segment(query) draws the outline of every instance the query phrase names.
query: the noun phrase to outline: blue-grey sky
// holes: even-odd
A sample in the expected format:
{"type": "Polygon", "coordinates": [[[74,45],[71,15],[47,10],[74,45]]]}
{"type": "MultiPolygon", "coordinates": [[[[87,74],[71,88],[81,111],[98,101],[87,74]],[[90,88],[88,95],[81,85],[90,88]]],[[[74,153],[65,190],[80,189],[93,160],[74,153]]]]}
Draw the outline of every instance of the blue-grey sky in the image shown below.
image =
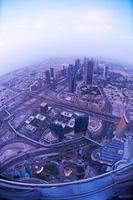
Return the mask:
{"type": "Polygon", "coordinates": [[[133,0],[0,0],[0,68],[1,74],[34,62],[41,60],[41,58],[49,57],[64,56],[100,56],[125,61],[133,64],[133,0]]]}

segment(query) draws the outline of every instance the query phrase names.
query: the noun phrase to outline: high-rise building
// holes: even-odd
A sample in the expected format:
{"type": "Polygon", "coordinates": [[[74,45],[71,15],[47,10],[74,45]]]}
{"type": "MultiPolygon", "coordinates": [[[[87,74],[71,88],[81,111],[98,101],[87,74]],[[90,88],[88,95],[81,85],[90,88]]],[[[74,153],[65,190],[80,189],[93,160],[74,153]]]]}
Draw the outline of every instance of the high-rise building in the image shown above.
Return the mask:
{"type": "Polygon", "coordinates": [[[62,74],[65,78],[67,74],[67,68],[63,65],[63,66],[62,74]]]}
{"type": "Polygon", "coordinates": [[[50,74],[49,70],[46,70],[45,73],[46,84],[50,84],[50,74]]]}
{"type": "Polygon", "coordinates": [[[40,105],[40,111],[43,113],[47,113],[48,109],[48,104],[46,102],[42,102],[40,105]]]}
{"type": "Polygon", "coordinates": [[[60,124],[51,123],[50,128],[51,132],[53,133],[58,137],[59,141],[62,141],[64,138],[64,131],[62,125],[60,124]]]}
{"type": "Polygon", "coordinates": [[[116,128],[115,134],[117,138],[120,138],[125,130],[129,122],[129,119],[127,115],[127,112],[125,112],[121,118],[119,123],[117,127],[116,128]]]}
{"type": "Polygon", "coordinates": [[[50,88],[52,89],[56,89],[56,82],[55,78],[54,69],[52,66],[50,69],[50,88]]]}
{"type": "Polygon", "coordinates": [[[71,75],[75,75],[76,74],[76,70],[74,65],[73,64],[69,64],[68,71],[68,77],[71,75]]]}
{"type": "Polygon", "coordinates": [[[76,89],[76,80],[75,76],[72,75],[69,79],[69,92],[74,93],[74,92],[76,89]]]}
{"type": "Polygon", "coordinates": [[[108,73],[108,66],[104,65],[103,75],[104,79],[107,79],[108,73]]]}
{"type": "Polygon", "coordinates": [[[76,76],[75,72],[74,67],[73,65],[69,65],[68,70],[68,82],[69,92],[73,93],[76,89],[76,76]]]}
{"type": "Polygon", "coordinates": [[[76,59],[75,62],[75,66],[81,67],[80,66],[81,64],[80,59],[76,59]]]}
{"type": "Polygon", "coordinates": [[[84,132],[85,133],[86,132],[88,127],[88,123],[89,117],[86,115],[82,116],[80,116],[75,119],[75,123],[74,130],[75,133],[83,133],[84,132]]]}
{"type": "Polygon", "coordinates": [[[75,68],[76,72],[77,72],[81,65],[80,59],[76,59],[75,62],[75,68]]]}
{"type": "Polygon", "coordinates": [[[87,64],[87,58],[85,57],[83,61],[83,73],[85,73],[85,71],[87,64]]]}
{"type": "Polygon", "coordinates": [[[56,89],[56,83],[55,78],[51,77],[50,80],[50,87],[52,90],[56,89]]]}
{"type": "Polygon", "coordinates": [[[92,60],[88,60],[86,64],[85,62],[85,83],[88,85],[92,85],[93,79],[93,74],[94,62],[92,60]]]}
{"type": "Polygon", "coordinates": [[[54,77],[54,68],[52,66],[50,69],[50,75],[53,79],[54,77]]]}

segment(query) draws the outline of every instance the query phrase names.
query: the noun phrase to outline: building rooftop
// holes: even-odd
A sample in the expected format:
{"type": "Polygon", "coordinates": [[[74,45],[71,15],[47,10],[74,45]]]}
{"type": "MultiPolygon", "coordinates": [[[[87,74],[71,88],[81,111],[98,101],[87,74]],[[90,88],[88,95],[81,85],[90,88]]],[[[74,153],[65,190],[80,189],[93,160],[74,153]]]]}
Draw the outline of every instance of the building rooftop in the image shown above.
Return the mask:
{"type": "Polygon", "coordinates": [[[29,124],[25,127],[32,132],[35,132],[36,131],[36,127],[30,124],[29,124]]]}
{"type": "Polygon", "coordinates": [[[73,113],[68,112],[64,111],[62,111],[61,114],[62,116],[70,118],[72,117],[73,113]]]}
{"type": "Polygon", "coordinates": [[[47,105],[47,103],[46,102],[43,102],[39,105],[42,107],[48,106],[47,105]]]}
{"type": "Polygon", "coordinates": [[[44,115],[38,114],[37,114],[35,118],[40,120],[41,121],[45,121],[46,117],[44,115]]]}
{"type": "Polygon", "coordinates": [[[25,122],[26,124],[30,124],[34,119],[35,117],[34,116],[30,116],[25,122]]]}
{"type": "Polygon", "coordinates": [[[73,128],[74,128],[75,123],[75,119],[70,119],[70,120],[67,125],[68,127],[73,128]]]}

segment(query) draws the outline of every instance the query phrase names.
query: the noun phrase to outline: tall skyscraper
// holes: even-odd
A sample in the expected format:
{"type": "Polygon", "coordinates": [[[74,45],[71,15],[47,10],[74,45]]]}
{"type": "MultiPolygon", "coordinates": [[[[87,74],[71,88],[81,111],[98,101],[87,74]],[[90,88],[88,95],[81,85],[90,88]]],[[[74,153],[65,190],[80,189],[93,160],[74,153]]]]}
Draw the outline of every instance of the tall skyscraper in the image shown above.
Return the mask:
{"type": "Polygon", "coordinates": [[[52,66],[50,69],[50,75],[53,79],[54,77],[54,68],[52,66]]]}
{"type": "Polygon", "coordinates": [[[86,64],[85,65],[85,83],[88,85],[92,85],[93,79],[93,74],[94,62],[92,60],[88,60],[86,64]]]}
{"type": "Polygon", "coordinates": [[[75,66],[81,67],[80,66],[81,64],[80,59],[76,59],[75,62],[75,66]]]}
{"type": "Polygon", "coordinates": [[[86,115],[82,116],[80,116],[75,119],[75,123],[74,130],[75,133],[83,133],[81,132],[85,133],[86,132],[88,127],[88,123],[89,117],[86,115]]]}
{"type": "Polygon", "coordinates": [[[104,79],[107,79],[108,73],[108,66],[104,65],[103,75],[104,79]]]}
{"type": "Polygon", "coordinates": [[[62,141],[64,138],[64,131],[62,125],[60,124],[51,123],[50,125],[50,129],[52,133],[53,133],[58,137],[59,141],[62,141]]]}
{"type": "Polygon", "coordinates": [[[74,93],[74,92],[76,89],[76,80],[75,76],[71,76],[69,79],[69,92],[74,93]]]}
{"type": "Polygon", "coordinates": [[[67,74],[67,69],[63,64],[62,74],[65,78],[67,74]]]}
{"type": "Polygon", "coordinates": [[[75,67],[76,73],[80,68],[81,64],[80,59],[76,59],[75,62],[75,67]]]}
{"type": "Polygon", "coordinates": [[[76,75],[75,70],[73,65],[69,65],[68,70],[68,82],[69,92],[73,93],[76,89],[76,75]]]}
{"type": "Polygon", "coordinates": [[[56,82],[55,78],[54,69],[52,66],[50,69],[50,88],[52,89],[56,89],[56,82]]]}
{"type": "Polygon", "coordinates": [[[87,60],[89,60],[85,57],[83,61],[83,73],[85,73],[85,71],[87,64],[87,60]]]}
{"type": "Polygon", "coordinates": [[[46,84],[50,84],[50,74],[49,70],[46,70],[45,73],[46,84]]]}

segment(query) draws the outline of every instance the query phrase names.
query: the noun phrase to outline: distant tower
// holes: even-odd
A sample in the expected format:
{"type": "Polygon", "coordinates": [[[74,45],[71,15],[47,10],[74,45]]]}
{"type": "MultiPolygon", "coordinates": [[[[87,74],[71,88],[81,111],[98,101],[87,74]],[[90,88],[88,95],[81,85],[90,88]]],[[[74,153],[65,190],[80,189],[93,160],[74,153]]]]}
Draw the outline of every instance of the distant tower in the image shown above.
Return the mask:
{"type": "Polygon", "coordinates": [[[88,60],[85,67],[85,83],[88,85],[92,85],[93,79],[93,74],[94,62],[92,60],[88,60]]]}
{"type": "Polygon", "coordinates": [[[81,61],[80,63],[80,59],[76,59],[75,62],[75,66],[76,66],[80,67],[81,61]]]}
{"type": "Polygon", "coordinates": [[[80,59],[76,59],[75,61],[75,65],[76,73],[78,69],[79,69],[81,65],[80,59]]]}
{"type": "Polygon", "coordinates": [[[52,66],[50,69],[50,75],[53,79],[54,77],[54,68],[52,66]]]}
{"type": "Polygon", "coordinates": [[[127,114],[127,112],[125,112],[121,118],[119,123],[117,127],[116,126],[116,130],[115,133],[117,138],[120,138],[125,130],[129,122],[129,118],[127,114]]]}
{"type": "Polygon", "coordinates": [[[69,65],[68,70],[68,82],[69,92],[73,93],[76,89],[76,79],[74,67],[73,65],[69,65]]]}
{"type": "Polygon", "coordinates": [[[46,84],[50,84],[50,74],[49,70],[46,70],[45,73],[46,84]]]}
{"type": "Polygon", "coordinates": [[[65,78],[67,74],[67,70],[65,66],[63,64],[63,66],[62,74],[65,78]]]}
{"type": "Polygon", "coordinates": [[[83,61],[83,73],[85,73],[85,71],[87,64],[87,58],[85,57],[83,61]]]}
{"type": "Polygon", "coordinates": [[[103,75],[104,79],[107,79],[108,73],[108,66],[104,66],[103,75]]]}
{"type": "Polygon", "coordinates": [[[52,66],[50,69],[50,85],[51,89],[56,89],[56,82],[55,78],[54,69],[52,66]]]}

